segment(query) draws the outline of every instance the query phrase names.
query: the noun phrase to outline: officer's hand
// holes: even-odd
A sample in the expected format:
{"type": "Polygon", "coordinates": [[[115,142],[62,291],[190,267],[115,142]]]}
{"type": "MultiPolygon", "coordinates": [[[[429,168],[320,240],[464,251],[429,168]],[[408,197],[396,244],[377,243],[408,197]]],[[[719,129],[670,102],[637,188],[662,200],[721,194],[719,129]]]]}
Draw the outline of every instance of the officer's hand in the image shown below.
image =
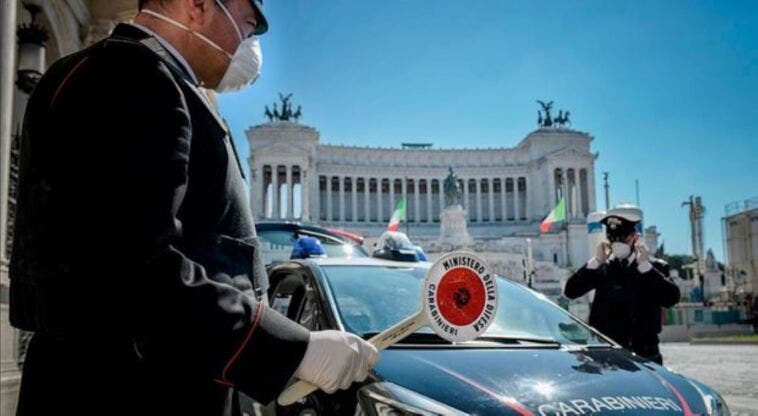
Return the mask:
{"type": "Polygon", "coordinates": [[[635,251],[636,257],[638,264],[645,262],[649,262],[649,253],[646,245],[642,242],[638,240],[635,244],[635,251]]]}
{"type": "Polygon", "coordinates": [[[375,347],[356,335],[350,333],[332,330],[311,332],[308,346],[302,361],[295,374],[299,378],[312,383],[328,393],[332,393],[339,389],[347,389],[353,382],[364,380],[378,358],[378,352],[375,347]]]}
{"type": "Polygon", "coordinates": [[[600,263],[605,263],[608,259],[608,254],[611,250],[611,246],[609,242],[605,241],[601,241],[596,247],[595,259],[600,263]]]}
{"type": "Polygon", "coordinates": [[[634,248],[636,257],[638,271],[642,273],[647,273],[652,267],[650,260],[649,252],[645,244],[641,241],[637,241],[634,248]]]}

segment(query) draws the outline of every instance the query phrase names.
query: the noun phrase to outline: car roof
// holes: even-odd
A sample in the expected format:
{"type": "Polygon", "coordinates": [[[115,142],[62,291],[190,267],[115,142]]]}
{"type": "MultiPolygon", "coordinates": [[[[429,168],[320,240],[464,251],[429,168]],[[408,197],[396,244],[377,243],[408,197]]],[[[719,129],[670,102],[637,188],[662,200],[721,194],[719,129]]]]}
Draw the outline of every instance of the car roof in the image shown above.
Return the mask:
{"type": "Polygon", "coordinates": [[[391,267],[414,268],[418,268],[427,269],[431,267],[431,263],[425,262],[404,262],[382,259],[371,257],[365,258],[322,258],[324,259],[312,258],[307,260],[319,266],[358,266],[381,267],[391,267]]]}
{"type": "Polygon", "coordinates": [[[256,231],[279,231],[283,230],[290,231],[298,231],[300,230],[308,232],[316,233],[330,237],[343,242],[347,242],[355,244],[359,244],[359,242],[354,239],[350,238],[343,234],[332,230],[314,225],[301,223],[296,221],[263,221],[255,223],[256,231]]]}

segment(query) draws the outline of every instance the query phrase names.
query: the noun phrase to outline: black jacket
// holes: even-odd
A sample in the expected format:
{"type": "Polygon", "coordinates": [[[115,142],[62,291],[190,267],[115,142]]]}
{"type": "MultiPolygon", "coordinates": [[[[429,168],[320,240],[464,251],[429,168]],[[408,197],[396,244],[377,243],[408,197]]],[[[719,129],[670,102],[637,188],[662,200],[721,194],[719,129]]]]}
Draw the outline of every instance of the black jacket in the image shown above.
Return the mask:
{"type": "Polygon", "coordinates": [[[658,334],[661,330],[661,307],[671,307],[679,301],[680,295],[678,287],[667,275],[667,265],[659,260],[652,260],[653,267],[645,273],[639,273],[637,262],[633,260],[630,265],[624,260],[612,260],[593,270],[583,266],[568,279],[564,292],[566,296],[572,299],[583,295],[595,289],[594,299],[591,308],[589,320],[590,325],[607,335],[623,346],[643,356],[657,355],[658,334]]]}
{"type": "Polygon", "coordinates": [[[29,100],[24,121],[16,231],[10,270],[11,284],[11,324],[66,343],[102,344],[101,355],[132,345],[134,358],[113,354],[113,360],[136,359],[137,383],[158,380],[165,392],[184,385],[186,407],[209,405],[217,411],[231,389],[238,389],[265,403],[274,398],[297,368],[306,349],[309,332],[256,300],[253,281],[266,278],[239,162],[225,125],[180,64],[153,38],[131,25],[118,25],[111,37],[55,63],[40,81],[29,100]]]}

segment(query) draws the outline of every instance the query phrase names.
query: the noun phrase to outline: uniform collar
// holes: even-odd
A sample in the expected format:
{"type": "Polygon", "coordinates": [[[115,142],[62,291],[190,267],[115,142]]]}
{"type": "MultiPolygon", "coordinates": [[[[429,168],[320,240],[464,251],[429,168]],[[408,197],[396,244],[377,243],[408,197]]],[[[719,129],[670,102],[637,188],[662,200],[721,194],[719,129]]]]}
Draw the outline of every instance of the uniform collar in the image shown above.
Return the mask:
{"type": "Polygon", "coordinates": [[[177,73],[189,83],[196,87],[199,87],[199,83],[194,72],[182,55],[167,41],[143,26],[130,23],[120,23],[114,29],[111,36],[125,38],[144,43],[155,53],[174,68],[177,73]]]}
{"type": "Polygon", "coordinates": [[[231,135],[227,124],[219,115],[218,110],[209,98],[206,92],[199,86],[189,65],[182,64],[180,59],[181,53],[172,54],[169,50],[167,42],[165,44],[159,41],[158,38],[139,27],[132,24],[120,23],[112,32],[111,37],[118,38],[124,38],[141,43],[159,56],[161,60],[169,66],[171,71],[181,77],[183,81],[191,87],[190,89],[201,101],[226,135],[231,135]]]}
{"type": "Polygon", "coordinates": [[[195,85],[199,85],[199,82],[194,71],[180,52],[167,40],[152,30],[142,25],[135,23],[129,23],[133,26],[156,39],[167,51],[176,60],[192,79],[195,85]]]}

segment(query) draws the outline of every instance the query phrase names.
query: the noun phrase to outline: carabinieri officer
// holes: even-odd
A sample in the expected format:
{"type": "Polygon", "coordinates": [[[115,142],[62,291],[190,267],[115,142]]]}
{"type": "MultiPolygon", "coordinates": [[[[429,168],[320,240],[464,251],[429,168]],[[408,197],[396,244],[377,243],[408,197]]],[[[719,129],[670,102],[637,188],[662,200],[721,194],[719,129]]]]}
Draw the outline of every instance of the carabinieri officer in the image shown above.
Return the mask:
{"type": "Polygon", "coordinates": [[[261,0],[141,0],[134,24],[120,24],[107,39],[56,62],[41,79],[28,103],[23,129],[17,221],[11,265],[11,323],[18,328],[35,332],[26,354],[18,410],[18,414],[124,414],[227,415],[240,413],[239,391],[265,403],[272,400],[294,374],[330,393],[365,377],[377,358],[376,349],[358,337],[335,331],[310,332],[267,307],[261,298],[267,282],[243,181],[243,170],[226,127],[201,87],[223,92],[239,90],[256,80],[262,60],[257,36],[268,30],[261,0]]]}
{"type": "Polygon", "coordinates": [[[652,257],[636,229],[642,217],[633,209],[621,207],[609,210],[601,222],[605,225],[608,240],[598,244],[595,256],[568,279],[564,292],[567,297],[573,299],[595,290],[588,323],[621,345],[643,357],[662,364],[662,357],[658,347],[661,328],[661,308],[674,306],[680,299],[680,290],[668,275],[668,265],[663,261],[652,257]]]}

